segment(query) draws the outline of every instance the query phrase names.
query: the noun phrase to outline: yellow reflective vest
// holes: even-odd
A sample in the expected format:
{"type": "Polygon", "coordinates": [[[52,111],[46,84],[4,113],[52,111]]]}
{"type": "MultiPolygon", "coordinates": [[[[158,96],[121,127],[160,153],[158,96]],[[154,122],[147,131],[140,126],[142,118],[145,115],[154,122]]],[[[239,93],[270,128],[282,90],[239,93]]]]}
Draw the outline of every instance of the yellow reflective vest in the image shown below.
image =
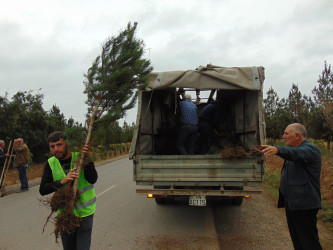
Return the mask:
{"type": "MultiPolygon", "coordinates": [[[[78,183],[78,192],[80,192],[80,200],[75,203],[74,208],[74,212],[76,216],[82,218],[94,214],[96,207],[96,197],[95,192],[94,185],[89,183],[84,176],[84,169],[82,168],[80,172],[78,183]]],[[[58,159],[54,156],[48,159],[49,164],[52,171],[53,181],[57,181],[62,179],[66,177],[66,175],[58,159]]],[[[77,160],[79,152],[73,152],[72,155],[70,168],[73,169],[77,160]]]]}

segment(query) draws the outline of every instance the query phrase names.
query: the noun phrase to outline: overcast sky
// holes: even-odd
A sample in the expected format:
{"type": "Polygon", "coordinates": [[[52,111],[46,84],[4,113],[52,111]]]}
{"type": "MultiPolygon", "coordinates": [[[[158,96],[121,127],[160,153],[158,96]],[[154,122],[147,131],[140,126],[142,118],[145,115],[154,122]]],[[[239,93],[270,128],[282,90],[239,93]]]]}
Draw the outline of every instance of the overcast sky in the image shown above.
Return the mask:
{"type": "MultiPolygon", "coordinates": [[[[137,36],[144,41],[147,49],[145,57],[150,59],[155,71],[194,69],[200,65],[212,64],[226,67],[241,66],[264,66],[266,75],[264,93],[272,87],[280,97],[287,97],[293,83],[298,84],[300,91],[309,96],[324,68],[324,60],[329,64],[333,64],[333,0],[207,0],[203,1],[191,0],[124,0],[120,1],[110,0],[32,0],[28,1],[20,0],[0,0],[0,69],[1,97],[7,92],[10,98],[18,91],[31,91],[44,94],[44,109],[48,111],[53,104],[57,105],[67,118],[72,117],[77,121],[83,122],[87,109],[85,102],[83,76],[101,50],[101,44],[109,37],[116,35],[130,22],[138,22],[137,36]]],[[[125,118],[127,122],[134,122],[136,110],[131,110],[125,118]]]]}

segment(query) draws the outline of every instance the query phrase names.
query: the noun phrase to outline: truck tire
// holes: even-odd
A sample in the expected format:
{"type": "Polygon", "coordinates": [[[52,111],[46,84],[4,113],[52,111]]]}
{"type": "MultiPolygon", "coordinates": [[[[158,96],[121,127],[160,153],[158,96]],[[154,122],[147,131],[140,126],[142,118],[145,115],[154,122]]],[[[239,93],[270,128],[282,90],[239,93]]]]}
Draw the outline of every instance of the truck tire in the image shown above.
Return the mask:
{"type": "Polygon", "coordinates": [[[155,200],[156,204],[161,205],[165,204],[165,198],[159,197],[155,197],[155,200]]]}
{"type": "Polygon", "coordinates": [[[240,206],[241,205],[243,201],[243,197],[234,197],[232,201],[233,204],[236,205],[240,206]]]}

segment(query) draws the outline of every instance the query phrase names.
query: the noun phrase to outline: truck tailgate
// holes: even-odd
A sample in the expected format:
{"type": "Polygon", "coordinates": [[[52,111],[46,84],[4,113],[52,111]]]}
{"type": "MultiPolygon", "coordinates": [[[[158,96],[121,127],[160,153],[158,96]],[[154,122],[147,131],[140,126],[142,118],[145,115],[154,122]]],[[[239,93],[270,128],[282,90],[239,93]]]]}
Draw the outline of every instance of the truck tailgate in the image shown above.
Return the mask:
{"type": "Polygon", "coordinates": [[[262,157],[253,156],[249,156],[243,159],[224,159],[219,155],[193,155],[189,156],[179,155],[139,155],[134,157],[134,173],[133,177],[137,185],[170,186],[189,186],[193,187],[208,186],[261,186],[263,179],[263,161],[262,157]]]}

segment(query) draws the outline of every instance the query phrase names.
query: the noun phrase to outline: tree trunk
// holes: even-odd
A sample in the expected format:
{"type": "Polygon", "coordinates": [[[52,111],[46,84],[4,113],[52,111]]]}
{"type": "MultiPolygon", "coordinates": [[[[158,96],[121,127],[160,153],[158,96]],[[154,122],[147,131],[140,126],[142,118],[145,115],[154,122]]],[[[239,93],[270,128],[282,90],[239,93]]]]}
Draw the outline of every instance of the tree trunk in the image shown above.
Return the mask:
{"type": "MultiPolygon", "coordinates": [[[[96,116],[99,106],[100,102],[99,100],[98,102],[93,109],[90,119],[88,127],[88,131],[87,136],[85,141],[85,145],[87,145],[89,144],[91,140],[92,132],[96,116]]],[[[85,156],[82,151],[79,155],[76,167],[77,168],[76,173],[80,173],[85,157],[85,156]]],[[[73,189],[73,193],[74,197],[73,202],[74,203],[78,186],[78,179],[74,179],[73,189]]]]}

